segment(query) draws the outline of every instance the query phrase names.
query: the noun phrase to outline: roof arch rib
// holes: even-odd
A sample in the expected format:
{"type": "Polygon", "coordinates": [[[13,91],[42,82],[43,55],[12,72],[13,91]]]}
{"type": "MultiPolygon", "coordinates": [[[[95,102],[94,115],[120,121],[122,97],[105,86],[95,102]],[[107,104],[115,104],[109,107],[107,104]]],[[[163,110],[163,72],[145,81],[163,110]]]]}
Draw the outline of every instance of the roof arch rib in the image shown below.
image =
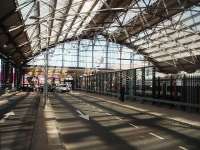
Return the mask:
{"type": "MultiPolygon", "coordinates": [[[[143,55],[146,59],[151,62],[163,72],[168,72],[175,73],[182,70],[191,72],[198,68],[200,63],[199,59],[200,53],[200,20],[198,19],[200,16],[200,0],[115,0],[50,0],[46,1],[42,0],[17,0],[17,3],[13,0],[8,1],[2,0],[9,9],[9,11],[4,10],[0,16],[2,19],[3,24],[6,24],[5,30],[14,40],[15,45],[11,44],[12,48],[13,57],[17,51],[21,53],[15,59],[19,58],[21,63],[25,63],[47,49],[53,47],[57,44],[74,40],[89,39],[93,39],[95,36],[102,35],[109,41],[124,45],[143,55]],[[11,32],[9,32],[10,27],[12,27],[14,21],[18,21],[16,29],[11,32]],[[5,18],[7,17],[11,20],[5,22],[5,18]],[[34,5],[29,5],[29,3],[34,3],[34,5]],[[16,14],[16,18],[12,16],[16,14]],[[48,34],[46,31],[48,27],[48,34]]],[[[10,55],[5,50],[1,50],[6,55],[10,55]]],[[[1,43],[1,47],[7,43],[1,43]]]]}

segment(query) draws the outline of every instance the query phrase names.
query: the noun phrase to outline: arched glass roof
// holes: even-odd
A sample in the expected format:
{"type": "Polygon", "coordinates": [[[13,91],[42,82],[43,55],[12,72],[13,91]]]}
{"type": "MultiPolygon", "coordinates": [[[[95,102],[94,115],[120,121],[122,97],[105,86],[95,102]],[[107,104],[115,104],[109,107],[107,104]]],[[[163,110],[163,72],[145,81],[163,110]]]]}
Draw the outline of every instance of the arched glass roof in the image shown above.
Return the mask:
{"type": "Polygon", "coordinates": [[[13,54],[12,55],[14,61],[23,64],[31,60],[42,52],[49,48],[55,47],[58,44],[73,41],[80,41],[84,39],[88,39],[91,40],[98,36],[102,36],[109,42],[111,42],[125,46],[144,56],[146,60],[150,61],[154,65],[158,67],[161,71],[174,73],[183,70],[189,72],[195,71],[199,66],[200,61],[199,58],[199,39],[200,33],[199,29],[200,19],[200,0],[122,0],[38,0],[10,0],[12,1],[1,0],[5,5],[10,7],[10,11],[4,14],[4,12],[0,15],[8,17],[2,21],[3,27],[1,27],[9,38],[9,40],[0,45],[5,45],[2,51],[2,55],[10,56],[11,54],[7,52],[5,47],[9,48],[11,42],[13,54]],[[15,21],[17,17],[19,22],[15,25],[10,21],[15,21]],[[21,38],[16,33],[20,34],[21,38]]]}

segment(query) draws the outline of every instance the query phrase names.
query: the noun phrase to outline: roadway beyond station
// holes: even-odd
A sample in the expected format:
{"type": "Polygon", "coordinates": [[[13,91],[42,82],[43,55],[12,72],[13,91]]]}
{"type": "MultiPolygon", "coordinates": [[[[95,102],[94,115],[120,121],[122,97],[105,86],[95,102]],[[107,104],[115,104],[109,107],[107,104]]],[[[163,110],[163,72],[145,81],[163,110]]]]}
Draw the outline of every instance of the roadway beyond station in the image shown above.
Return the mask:
{"type": "Polygon", "coordinates": [[[99,99],[82,93],[75,92],[71,94],[56,94],[51,93],[49,96],[49,102],[55,116],[57,130],[60,141],[65,149],[70,150],[140,150],[199,150],[200,146],[200,128],[192,126],[175,121],[159,117],[128,108],[105,101],[99,99]]]}

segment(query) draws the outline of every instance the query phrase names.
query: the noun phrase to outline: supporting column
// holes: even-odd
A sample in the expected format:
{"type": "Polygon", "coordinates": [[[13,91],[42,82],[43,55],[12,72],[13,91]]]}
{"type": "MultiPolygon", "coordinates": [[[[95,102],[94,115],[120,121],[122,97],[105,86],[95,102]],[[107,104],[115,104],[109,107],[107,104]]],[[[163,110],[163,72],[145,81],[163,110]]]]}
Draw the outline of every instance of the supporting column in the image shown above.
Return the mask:
{"type": "Polygon", "coordinates": [[[143,67],[142,70],[142,96],[145,96],[145,67],[143,67]]]}
{"type": "Polygon", "coordinates": [[[3,68],[4,72],[4,89],[8,88],[7,87],[8,73],[9,66],[7,62],[4,62],[3,68]]]}
{"type": "Polygon", "coordinates": [[[153,67],[152,70],[152,95],[155,99],[156,91],[156,79],[155,75],[156,71],[155,72],[155,67],[153,67]]]}
{"type": "Polygon", "coordinates": [[[4,76],[5,88],[11,89],[9,88],[11,88],[10,85],[10,80],[11,76],[10,75],[11,72],[10,69],[11,71],[10,67],[10,63],[8,62],[4,62],[4,76]]]}
{"type": "Polygon", "coordinates": [[[0,60],[1,61],[0,65],[1,63],[0,69],[1,67],[0,71],[1,69],[0,74],[1,72],[0,77],[1,77],[0,80],[0,90],[3,91],[4,87],[4,83],[5,85],[4,80],[4,64],[3,60],[0,60]]]}
{"type": "Polygon", "coordinates": [[[132,76],[134,76],[133,71],[133,69],[128,70],[129,72],[129,85],[128,83],[129,87],[129,97],[133,97],[133,81],[134,77],[132,76]]]}
{"type": "Polygon", "coordinates": [[[77,68],[79,68],[80,64],[80,39],[78,42],[77,55],[77,68]]]}
{"type": "Polygon", "coordinates": [[[16,89],[19,90],[20,90],[21,86],[22,74],[22,69],[20,68],[16,68],[16,73],[15,71],[16,76],[15,80],[16,78],[16,89]]]}
{"type": "Polygon", "coordinates": [[[65,43],[63,43],[62,48],[62,69],[64,66],[64,53],[65,43]]]}
{"type": "Polygon", "coordinates": [[[109,45],[109,41],[107,39],[106,44],[106,69],[108,69],[108,53],[109,45]]]}
{"type": "Polygon", "coordinates": [[[11,63],[9,63],[9,88],[12,89],[13,77],[13,65],[12,67],[11,63]]]}
{"type": "Polygon", "coordinates": [[[92,68],[97,67],[95,66],[94,65],[94,46],[95,48],[96,37],[94,37],[92,41],[92,68]]]}
{"type": "Polygon", "coordinates": [[[126,93],[129,97],[130,92],[129,91],[129,85],[130,81],[129,83],[130,79],[129,81],[130,74],[130,70],[126,70],[126,93]]]}
{"type": "Polygon", "coordinates": [[[122,46],[120,44],[120,70],[122,69],[122,65],[121,67],[122,63],[122,46]]]}
{"type": "Polygon", "coordinates": [[[133,95],[136,96],[136,75],[137,77],[136,71],[138,70],[134,69],[133,70],[133,95]]]}

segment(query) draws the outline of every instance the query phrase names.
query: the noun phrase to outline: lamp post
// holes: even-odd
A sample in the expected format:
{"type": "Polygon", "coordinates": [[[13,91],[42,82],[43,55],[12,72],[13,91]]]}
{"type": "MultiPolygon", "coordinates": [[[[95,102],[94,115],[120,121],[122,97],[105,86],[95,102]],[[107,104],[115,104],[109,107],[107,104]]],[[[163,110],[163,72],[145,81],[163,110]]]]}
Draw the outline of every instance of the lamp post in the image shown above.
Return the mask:
{"type": "Polygon", "coordinates": [[[45,66],[44,64],[45,75],[44,90],[43,92],[44,96],[43,94],[44,98],[44,106],[45,108],[48,98],[48,65],[49,61],[48,58],[49,54],[48,41],[48,28],[49,18],[47,18],[46,22],[47,26],[46,30],[47,34],[46,40],[46,44],[45,59],[45,66]]]}
{"type": "MultiPolygon", "coordinates": [[[[47,47],[45,53],[45,64],[44,68],[45,72],[45,76],[44,89],[43,93],[44,95],[43,94],[44,98],[44,108],[46,105],[46,103],[48,99],[48,37],[47,40],[47,47]]],[[[48,29],[47,30],[48,32],[48,29]]]]}
{"type": "MultiPolygon", "coordinates": [[[[46,24],[46,34],[47,32],[46,41],[46,50],[44,56],[44,79],[43,94],[43,104],[44,108],[45,108],[48,98],[48,60],[49,62],[48,58],[49,54],[47,53],[49,53],[48,38],[48,33],[49,29],[48,31],[49,18],[46,19],[42,21],[45,22],[46,22],[47,26],[46,24]]],[[[36,20],[40,19],[39,17],[31,16],[30,19],[32,19],[36,20]]]]}

